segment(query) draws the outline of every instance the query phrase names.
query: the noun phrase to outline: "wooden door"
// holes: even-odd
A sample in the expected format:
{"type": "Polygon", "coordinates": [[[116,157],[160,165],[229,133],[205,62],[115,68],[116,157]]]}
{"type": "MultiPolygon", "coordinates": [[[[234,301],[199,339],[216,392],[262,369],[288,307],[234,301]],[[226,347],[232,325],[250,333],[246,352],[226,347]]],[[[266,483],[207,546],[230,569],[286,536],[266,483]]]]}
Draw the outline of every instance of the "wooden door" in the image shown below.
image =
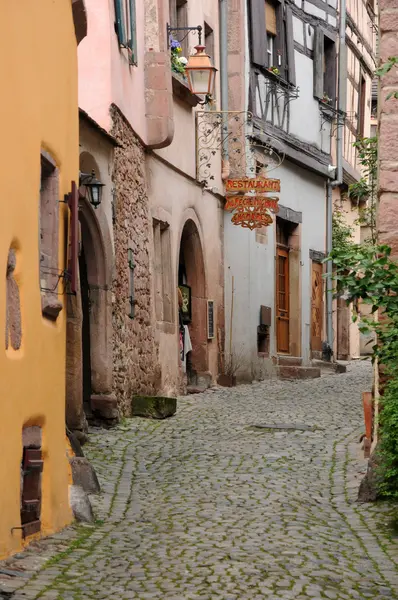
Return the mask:
{"type": "Polygon", "coordinates": [[[276,303],[277,333],[277,353],[289,353],[289,281],[289,253],[287,249],[277,248],[276,273],[276,303]]]}
{"type": "Polygon", "coordinates": [[[312,262],[312,292],[311,299],[312,297],[311,314],[311,348],[312,352],[322,352],[322,337],[323,315],[323,265],[318,263],[312,262]]]}

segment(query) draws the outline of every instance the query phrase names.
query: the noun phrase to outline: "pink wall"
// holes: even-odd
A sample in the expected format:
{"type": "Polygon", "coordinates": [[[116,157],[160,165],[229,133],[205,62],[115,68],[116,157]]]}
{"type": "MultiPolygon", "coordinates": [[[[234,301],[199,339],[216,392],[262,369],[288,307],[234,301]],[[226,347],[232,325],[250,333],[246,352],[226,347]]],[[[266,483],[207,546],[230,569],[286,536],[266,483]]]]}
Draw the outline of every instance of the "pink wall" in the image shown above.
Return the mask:
{"type": "Polygon", "coordinates": [[[78,53],[79,67],[79,107],[88,113],[100,126],[109,131],[111,127],[109,108],[112,103],[116,104],[130,123],[135,132],[145,141],[146,137],[144,69],[144,55],[145,15],[144,2],[140,0],[136,2],[137,30],[138,66],[130,66],[125,49],[120,49],[114,27],[115,13],[113,0],[86,0],[88,23],[88,34],[79,47],[78,53]]]}

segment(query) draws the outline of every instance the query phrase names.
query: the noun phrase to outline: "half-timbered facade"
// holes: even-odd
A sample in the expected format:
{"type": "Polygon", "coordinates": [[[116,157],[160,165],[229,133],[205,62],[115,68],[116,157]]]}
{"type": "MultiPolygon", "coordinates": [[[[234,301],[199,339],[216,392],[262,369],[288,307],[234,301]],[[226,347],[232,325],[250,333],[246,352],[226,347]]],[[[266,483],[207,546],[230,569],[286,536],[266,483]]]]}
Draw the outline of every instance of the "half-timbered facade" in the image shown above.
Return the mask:
{"type": "Polygon", "coordinates": [[[280,372],[289,375],[316,376],[319,372],[311,367],[311,358],[320,358],[325,337],[325,302],[322,260],[326,253],[327,183],[331,178],[331,150],[337,110],[337,0],[294,0],[244,0],[232,3],[229,18],[234,22],[233,31],[244,13],[245,43],[238,48],[232,34],[229,43],[230,60],[241,67],[244,82],[239,87],[237,74],[230,73],[230,110],[238,110],[243,98],[252,125],[246,153],[255,145],[255,172],[280,180],[279,208],[271,226],[252,231],[234,226],[228,213],[225,220],[226,347],[230,352],[238,376],[247,379],[264,377],[276,363],[280,372]],[[269,160],[277,153],[278,159],[269,160]]]}

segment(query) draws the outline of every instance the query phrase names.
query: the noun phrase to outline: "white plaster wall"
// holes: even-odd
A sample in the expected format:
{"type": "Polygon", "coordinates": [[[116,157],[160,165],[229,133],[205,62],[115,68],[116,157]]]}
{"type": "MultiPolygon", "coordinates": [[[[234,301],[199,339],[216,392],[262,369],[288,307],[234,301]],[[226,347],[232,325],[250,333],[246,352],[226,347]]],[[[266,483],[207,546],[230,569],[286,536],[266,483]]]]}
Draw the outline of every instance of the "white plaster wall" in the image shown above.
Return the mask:
{"type": "MultiPolygon", "coordinates": [[[[270,355],[276,355],[274,318],[275,314],[275,224],[269,227],[267,232],[268,240],[267,245],[257,243],[255,233],[232,225],[230,213],[224,213],[225,287],[226,352],[230,347],[230,324],[232,297],[232,276],[234,276],[234,305],[232,333],[232,349],[238,354],[245,353],[245,370],[240,373],[244,377],[250,378],[253,364],[255,373],[264,368],[264,360],[257,357],[257,327],[259,323],[260,305],[272,306],[272,325],[270,335],[270,355]]],[[[309,257],[310,250],[326,251],[326,193],[323,179],[285,160],[281,167],[273,172],[273,176],[281,179],[280,205],[302,212],[301,237],[301,281],[302,327],[302,357],[307,362],[309,358],[309,342],[311,311],[311,261],[309,257]]]]}
{"type": "Polygon", "coordinates": [[[308,57],[295,50],[295,60],[297,79],[297,85],[299,88],[299,97],[290,103],[290,125],[289,132],[294,135],[307,142],[315,144],[321,149],[320,115],[319,102],[313,97],[313,61],[308,57]]]}

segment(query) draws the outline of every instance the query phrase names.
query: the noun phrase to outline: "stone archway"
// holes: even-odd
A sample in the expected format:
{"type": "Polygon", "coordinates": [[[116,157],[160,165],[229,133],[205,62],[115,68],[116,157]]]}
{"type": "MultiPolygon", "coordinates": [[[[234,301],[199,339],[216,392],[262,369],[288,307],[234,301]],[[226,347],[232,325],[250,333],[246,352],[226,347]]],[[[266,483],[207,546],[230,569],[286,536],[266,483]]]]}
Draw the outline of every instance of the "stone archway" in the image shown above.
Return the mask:
{"type": "MultiPolygon", "coordinates": [[[[100,211],[95,211],[86,198],[81,196],[79,206],[79,217],[81,229],[81,246],[79,260],[79,290],[76,296],[68,296],[67,325],[67,365],[66,388],[66,418],[68,427],[77,434],[83,442],[87,428],[86,416],[109,420],[117,418],[117,403],[112,391],[113,380],[112,375],[112,301],[111,294],[113,253],[110,235],[106,218],[100,211]]],[[[97,175],[102,176],[94,159],[89,153],[82,153],[80,160],[80,167],[83,172],[90,172],[94,169],[97,175]]]]}
{"type": "Polygon", "coordinates": [[[191,298],[192,314],[191,321],[188,325],[192,347],[191,355],[188,359],[187,364],[188,381],[192,384],[197,383],[198,379],[208,375],[208,351],[207,328],[207,292],[205,267],[201,239],[198,226],[192,218],[188,218],[182,229],[179,254],[178,285],[187,284],[191,289],[191,298]]]}

